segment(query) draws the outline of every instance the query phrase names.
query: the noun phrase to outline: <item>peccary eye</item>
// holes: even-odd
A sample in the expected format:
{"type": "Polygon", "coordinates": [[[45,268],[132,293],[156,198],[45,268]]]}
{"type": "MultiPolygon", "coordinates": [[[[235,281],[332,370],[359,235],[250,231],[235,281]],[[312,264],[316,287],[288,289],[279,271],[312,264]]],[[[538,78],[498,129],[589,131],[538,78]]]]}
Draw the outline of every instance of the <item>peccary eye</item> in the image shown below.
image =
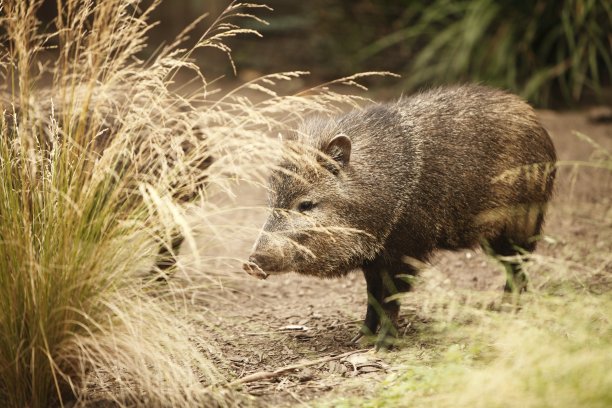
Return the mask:
{"type": "Polygon", "coordinates": [[[297,208],[299,212],[304,212],[312,210],[315,206],[315,204],[311,201],[303,201],[299,203],[297,208]]]}

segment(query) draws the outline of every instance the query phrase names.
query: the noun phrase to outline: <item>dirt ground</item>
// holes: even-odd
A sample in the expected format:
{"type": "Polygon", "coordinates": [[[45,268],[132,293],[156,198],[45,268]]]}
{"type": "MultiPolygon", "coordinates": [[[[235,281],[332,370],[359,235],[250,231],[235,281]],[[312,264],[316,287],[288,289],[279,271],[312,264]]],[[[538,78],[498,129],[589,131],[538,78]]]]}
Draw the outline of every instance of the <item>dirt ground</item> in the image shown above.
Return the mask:
{"type": "MultiPolygon", "coordinates": [[[[368,350],[369,346],[352,344],[349,340],[357,333],[366,308],[366,292],[364,279],[358,271],[342,279],[322,280],[294,275],[273,276],[262,282],[244,274],[236,264],[230,267],[238,283],[225,288],[210,309],[217,332],[221,354],[230,364],[225,368],[229,377],[240,378],[256,372],[271,371],[291,364],[302,363],[355,350],[368,350]]],[[[575,169],[570,161],[591,159],[596,149],[588,142],[575,135],[574,130],[582,133],[612,152],[612,124],[594,110],[579,112],[540,111],[539,115],[555,144],[561,164],[558,175],[555,198],[550,207],[545,233],[549,238],[540,243],[536,254],[565,256],[569,246],[578,250],[572,252],[579,262],[588,260],[593,248],[605,254],[612,242],[612,172],[593,169],[575,169]]],[[[244,387],[258,406],[293,406],[306,404],[313,399],[332,396],[369,394],[393,369],[393,352],[379,353],[368,351],[290,371],[276,377],[247,383],[244,387]]],[[[500,297],[505,276],[480,250],[456,252],[441,252],[433,259],[432,264],[445,275],[452,286],[475,290],[500,290],[500,297]]],[[[234,241],[217,246],[211,244],[204,236],[201,240],[211,256],[223,254],[233,259],[245,259],[265,217],[262,211],[246,211],[235,215],[234,220],[250,228],[248,233],[241,233],[234,241]]],[[[246,187],[238,192],[236,202],[243,206],[265,205],[265,192],[261,189],[246,187]]],[[[410,331],[410,311],[403,309],[400,333],[410,331]]],[[[612,273],[608,256],[603,267],[606,273],[612,273]]],[[[417,286],[416,291],[427,289],[417,286]]]]}

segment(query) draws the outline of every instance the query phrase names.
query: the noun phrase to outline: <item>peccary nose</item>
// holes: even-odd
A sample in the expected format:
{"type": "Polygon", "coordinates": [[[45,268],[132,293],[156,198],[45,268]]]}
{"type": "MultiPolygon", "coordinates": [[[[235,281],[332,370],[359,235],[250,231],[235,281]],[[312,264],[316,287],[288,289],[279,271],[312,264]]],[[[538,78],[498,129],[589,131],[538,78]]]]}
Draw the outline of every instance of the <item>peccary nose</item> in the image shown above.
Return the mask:
{"type": "Polygon", "coordinates": [[[249,274],[259,279],[265,279],[268,277],[268,273],[264,271],[260,265],[262,265],[261,262],[262,256],[264,260],[267,255],[254,254],[249,257],[249,261],[243,264],[243,269],[249,274]]]}

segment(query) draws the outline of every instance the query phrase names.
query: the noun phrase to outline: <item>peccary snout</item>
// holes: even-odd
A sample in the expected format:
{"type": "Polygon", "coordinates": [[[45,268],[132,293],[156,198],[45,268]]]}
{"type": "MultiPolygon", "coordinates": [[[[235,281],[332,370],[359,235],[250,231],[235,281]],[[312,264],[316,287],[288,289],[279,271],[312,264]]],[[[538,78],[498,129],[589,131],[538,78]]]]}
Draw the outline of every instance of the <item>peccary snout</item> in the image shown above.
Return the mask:
{"type": "Polygon", "coordinates": [[[264,271],[255,263],[251,261],[250,261],[243,264],[243,268],[248,274],[253,276],[259,279],[265,279],[270,275],[264,271]]]}
{"type": "Polygon", "coordinates": [[[268,236],[264,230],[255,244],[251,254],[249,257],[248,262],[244,263],[243,268],[246,272],[260,279],[265,279],[270,274],[286,272],[288,266],[284,261],[285,258],[283,249],[278,241],[268,236]]]}
{"type": "Polygon", "coordinates": [[[267,271],[272,272],[277,272],[282,270],[282,264],[278,262],[280,256],[270,253],[261,251],[259,252],[254,252],[249,258],[249,263],[256,264],[260,268],[267,271]]]}

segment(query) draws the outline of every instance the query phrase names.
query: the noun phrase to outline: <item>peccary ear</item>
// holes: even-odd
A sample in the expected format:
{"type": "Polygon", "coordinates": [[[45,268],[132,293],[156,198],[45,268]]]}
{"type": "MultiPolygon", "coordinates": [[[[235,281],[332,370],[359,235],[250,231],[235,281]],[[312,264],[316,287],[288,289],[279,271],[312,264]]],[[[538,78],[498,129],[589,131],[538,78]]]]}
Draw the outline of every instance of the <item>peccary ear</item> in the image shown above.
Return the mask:
{"type": "Polygon", "coordinates": [[[346,166],[349,162],[351,153],[351,141],[347,135],[343,134],[339,134],[334,137],[330,141],[323,151],[326,154],[336,161],[340,167],[346,166]]]}

